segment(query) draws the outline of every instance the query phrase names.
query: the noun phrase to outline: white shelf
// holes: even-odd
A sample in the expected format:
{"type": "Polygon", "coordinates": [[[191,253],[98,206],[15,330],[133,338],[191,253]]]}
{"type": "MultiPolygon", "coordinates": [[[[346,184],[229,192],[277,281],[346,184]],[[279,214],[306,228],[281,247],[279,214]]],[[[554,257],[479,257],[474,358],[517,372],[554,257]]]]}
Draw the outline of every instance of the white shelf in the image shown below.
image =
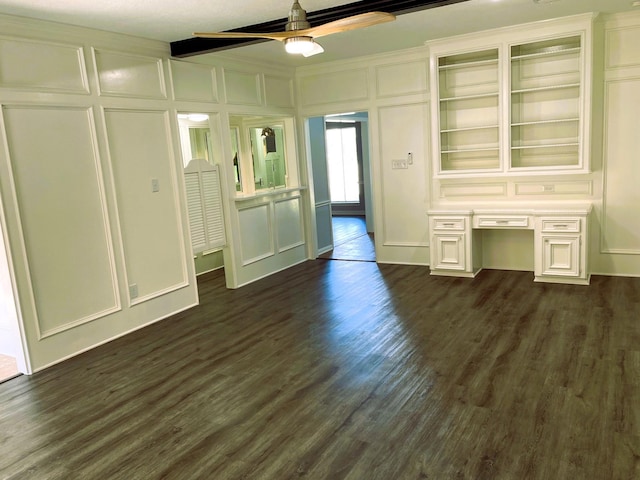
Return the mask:
{"type": "Polygon", "coordinates": [[[512,146],[511,150],[524,150],[535,149],[550,148],[573,147],[578,147],[580,143],[576,142],[569,143],[545,144],[535,145],[512,146]]]}
{"type": "Polygon", "coordinates": [[[451,133],[469,131],[482,130],[491,129],[495,129],[499,128],[499,124],[494,124],[492,125],[486,125],[470,127],[459,128],[447,129],[441,129],[440,132],[443,133],[451,133]]]}
{"type": "Polygon", "coordinates": [[[534,92],[548,91],[553,90],[570,89],[579,88],[581,83],[573,83],[571,84],[549,85],[550,86],[537,87],[522,89],[515,89],[510,92],[513,94],[518,94],[534,92]]]}
{"type": "Polygon", "coordinates": [[[438,68],[440,70],[447,70],[461,68],[465,68],[495,64],[497,67],[498,63],[498,58],[494,59],[474,61],[455,63],[445,65],[439,65],[438,68]]]}
{"type": "Polygon", "coordinates": [[[570,53],[579,53],[582,49],[579,47],[571,47],[563,49],[561,47],[557,50],[553,50],[528,54],[518,55],[512,56],[511,59],[512,61],[517,60],[535,59],[536,58],[554,56],[558,55],[562,55],[570,53]]]}
{"type": "Polygon", "coordinates": [[[494,151],[498,152],[500,148],[496,147],[480,147],[478,148],[464,148],[454,149],[442,150],[441,153],[444,154],[455,154],[462,153],[477,152],[494,151]]]}
{"type": "Polygon", "coordinates": [[[440,102],[447,102],[458,101],[471,100],[483,98],[498,97],[499,93],[495,92],[493,93],[485,93],[481,94],[469,95],[450,97],[440,98],[440,102]]]}
{"type": "Polygon", "coordinates": [[[581,120],[578,118],[569,118],[565,119],[561,119],[543,120],[537,121],[519,122],[510,124],[512,127],[527,126],[532,125],[530,126],[537,125],[549,124],[564,123],[578,122],[581,120]]]}

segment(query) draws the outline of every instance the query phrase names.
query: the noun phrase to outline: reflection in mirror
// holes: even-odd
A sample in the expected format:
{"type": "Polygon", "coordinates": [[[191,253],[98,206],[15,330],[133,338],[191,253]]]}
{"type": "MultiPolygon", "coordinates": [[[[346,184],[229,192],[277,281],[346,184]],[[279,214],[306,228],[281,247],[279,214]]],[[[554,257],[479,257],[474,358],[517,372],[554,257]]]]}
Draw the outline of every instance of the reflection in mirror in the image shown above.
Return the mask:
{"type": "Polygon", "coordinates": [[[250,134],[251,148],[253,163],[255,190],[283,187],[286,187],[286,165],[284,135],[284,129],[280,124],[266,127],[250,128],[250,134]]]}
{"type": "Polygon", "coordinates": [[[239,159],[239,131],[238,127],[232,127],[230,132],[231,136],[232,156],[234,172],[235,180],[235,187],[236,191],[241,192],[242,190],[242,186],[240,170],[239,159]]]}
{"type": "Polygon", "coordinates": [[[186,167],[192,159],[203,159],[212,164],[214,164],[212,140],[208,114],[182,113],[178,115],[180,138],[183,160],[183,165],[186,167]]]}
{"type": "Polygon", "coordinates": [[[211,163],[213,157],[211,151],[211,135],[208,126],[206,128],[189,126],[189,134],[192,158],[201,158],[211,163]]]}

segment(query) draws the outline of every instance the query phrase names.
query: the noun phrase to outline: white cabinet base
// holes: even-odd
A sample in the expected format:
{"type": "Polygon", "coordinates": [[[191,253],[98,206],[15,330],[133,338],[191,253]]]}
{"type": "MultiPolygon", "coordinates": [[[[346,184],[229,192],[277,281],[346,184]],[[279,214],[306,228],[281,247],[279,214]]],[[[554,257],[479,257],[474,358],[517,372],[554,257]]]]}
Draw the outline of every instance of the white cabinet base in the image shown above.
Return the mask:
{"type": "Polygon", "coordinates": [[[534,230],[534,281],[540,282],[588,285],[590,278],[588,267],[588,220],[591,209],[591,205],[569,208],[564,205],[558,205],[554,208],[517,210],[513,209],[432,210],[428,212],[431,235],[430,258],[431,275],[466,277],[473,278],[482,269],[482,230],[492,229],[505,230],[503,229],[534,230]]]}

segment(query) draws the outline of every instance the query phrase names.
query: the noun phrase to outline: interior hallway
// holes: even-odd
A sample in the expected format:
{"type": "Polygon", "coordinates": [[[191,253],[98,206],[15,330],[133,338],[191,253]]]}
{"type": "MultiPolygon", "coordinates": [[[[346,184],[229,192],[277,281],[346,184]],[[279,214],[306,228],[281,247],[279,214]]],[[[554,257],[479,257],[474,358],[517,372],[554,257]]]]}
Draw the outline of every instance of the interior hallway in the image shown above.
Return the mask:
{"type": "Polygon", "coordinates": [[[366,232],[366,222],[364,216],[333,216],[332,223],[334,249],[319,256],[322,259],[364,261],[375,262],[375,255],[374,234],[366,232]]]}

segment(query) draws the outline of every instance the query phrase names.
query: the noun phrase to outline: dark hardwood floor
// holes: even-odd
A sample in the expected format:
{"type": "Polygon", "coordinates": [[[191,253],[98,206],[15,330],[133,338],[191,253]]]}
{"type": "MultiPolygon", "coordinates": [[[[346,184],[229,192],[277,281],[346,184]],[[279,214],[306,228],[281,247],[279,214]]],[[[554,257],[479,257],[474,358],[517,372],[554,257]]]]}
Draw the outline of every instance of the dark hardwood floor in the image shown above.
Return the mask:
{"type": "Polygon", "coordinates": [[[332,227],[334,248],[330,251],[323,254],[318,257],[324,259],[375,262],[376,258],[375,251],[374,238],[372,233],[367,233],[365,216],[334,216],[332,219],[332,227]]]}
{"type": "Polygon", "coordinates": [[[200,278],[201,305],[34,375],[18,377],[0,385],[0,478],[6,480],[300,479],[401,480],[408,479],[515,479],[628,480],[640,478],[640,278],[594,277],[590,287],[533,283],[532,272],[483,271],[475,280],[429,276],[425,267],[317,260],[305,263],[238,290],[226,290],[221,271],[200,278]]]}

